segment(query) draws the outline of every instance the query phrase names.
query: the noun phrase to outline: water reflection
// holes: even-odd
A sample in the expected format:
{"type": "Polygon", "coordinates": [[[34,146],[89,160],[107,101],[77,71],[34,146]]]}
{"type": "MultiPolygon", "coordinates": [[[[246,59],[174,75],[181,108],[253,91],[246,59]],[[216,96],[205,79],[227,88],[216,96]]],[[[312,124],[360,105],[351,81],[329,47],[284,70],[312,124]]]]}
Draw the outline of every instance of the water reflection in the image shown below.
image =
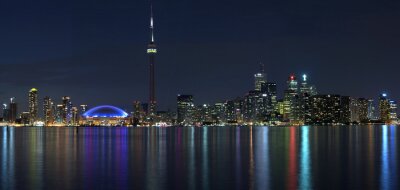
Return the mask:
{"type": "Polygon", "coordinates": [[[270,180],[270,173],[269,168],[270,170],[269,161],[269,146],[268,142],[269,140],[268,135],[269,128],[267,127],[265,128],[259,128],[255,131],[257,138],[257,143],[255,146],[257,147],[255,153],[255,163],[256,165],[255,170],[256,178],[255,183],[255,187],[257,187],[257,189],[267,189],[271,186],[269,186],[270,180]]]}
{"type": "Polygon", "coordinates": [[[297,187],[297,175],[298,167],[297,162],[298,164],[297,145],[297,136],[296,131],[297,127],[290,127],[289,130],[289,149],[288,153],[289,157],[288,170],[288,185],[287,189],[296,189],[297,187]]]}
{"type": "Polygon", "coordinates": [[[0,189],[151,189],[330,189],[398,189],[398,183],[398,133],[397,126],[325,126],[321,127],[303,126],[301,127],[239,127],[169,128],[80,128],[9,128],[2,127],[0,131],[0,154],[1,164],[0,189]]]}
{"type": "Polygon", "coordinates": [[[300,182],[299,188],[302,189],[310,189],[312,188],[311,183],[311,171],[310,156],[309,137],[309,128],[308,126],[304,126],[302,127],[301,128],[301,148],[300,163],[301,161],[300,168],[300,174],[299,178],[300,182]]]}
{"type": "Polygon", "coordinates": [[[14,146],[13,129],[4,127],[3,129],[2,127],[2,140],[1,161],[1,189],[10,189],[14,184],[14,177],[13,179],[14,173],[14,169],[13,171],[14,165],[14,146]]]}

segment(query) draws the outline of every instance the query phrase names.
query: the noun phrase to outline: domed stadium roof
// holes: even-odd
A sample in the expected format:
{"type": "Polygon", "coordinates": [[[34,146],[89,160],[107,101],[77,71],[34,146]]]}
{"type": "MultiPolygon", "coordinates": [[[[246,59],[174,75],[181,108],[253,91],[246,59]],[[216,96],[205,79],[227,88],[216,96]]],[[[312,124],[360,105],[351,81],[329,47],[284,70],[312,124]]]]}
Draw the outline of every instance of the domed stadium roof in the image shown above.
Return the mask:
{"type": "Polygon", "coordinates": [[[83,114],[84,117],[103,118],[123,118],[128,116],[128,113],[127,113],[121,109],[114,106],[106,105],[101,105],[103,106],[98,106],[91,109],[87,111],[83,114]]]}

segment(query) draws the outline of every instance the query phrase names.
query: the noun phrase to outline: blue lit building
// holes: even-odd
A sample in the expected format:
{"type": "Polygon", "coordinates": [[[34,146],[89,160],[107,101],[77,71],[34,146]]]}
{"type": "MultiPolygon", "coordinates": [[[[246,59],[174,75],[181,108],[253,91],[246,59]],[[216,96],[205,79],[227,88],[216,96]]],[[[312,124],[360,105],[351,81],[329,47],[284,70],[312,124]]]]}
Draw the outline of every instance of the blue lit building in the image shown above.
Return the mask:
{"type": "Polygon", "coordinates": [[[129,124],[129,117],[128,113],[117,107],[108,105],[101,105],[103,106],[98,106],[91,109],[82,114],[82,118],[81,125],[98,126],[124,126],[128,124],[129,124]]]}

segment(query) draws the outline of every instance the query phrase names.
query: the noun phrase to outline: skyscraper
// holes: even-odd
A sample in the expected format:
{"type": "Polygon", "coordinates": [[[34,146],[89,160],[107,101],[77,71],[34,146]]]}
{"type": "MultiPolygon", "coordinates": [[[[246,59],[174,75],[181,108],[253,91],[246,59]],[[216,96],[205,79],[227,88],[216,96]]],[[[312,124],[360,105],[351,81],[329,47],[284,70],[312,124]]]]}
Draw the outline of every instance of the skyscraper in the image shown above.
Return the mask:
{"type": "Polygon", "coordinates": [[[50,97],[48,96],[46,96],[43,101],[43,108],[44,120],[44,124],[47,126],[51,125],[54,121],[53,104],[53,103],[50,97]]]}
{"type": "Polygon", "coordinates": [[[397,121],[397,103],[395,101],[391,100],[390,103],[390,108],[389,117],[391,121],[397,121]]]}
{"type": "Polygon", "coordinates": [[[9,108],[10,110],[10,114],[9,118],[10,116],[9,122],[11,123],[15,123],[15,122],[17,118],[17,103],[15,102],[15,98],[13,97],[11,98],[10,99],[10,104],[9,108]]]}
{"type": "Polygon", "coordinates": [[[177,98],[177,120],[178,124],[187,125],[192,125],[194,120],[194,113],[195,109],[193,101],[193,96],[191,95],[178,95],[177,98]]]}
{"type": "Polygon", "coordinates": [[[149,104],[148,115],[153,116],[155,115],[156,111],[156,106],[155,87],[155,56],[157,52],[156,45],[154,39],[154,29],[153,16],[152,5],[151,3],[150,18],[150,42],[148,45],[147,53],[149,56],[149,104]]]}
{"type": "Polygon", "coordinates": [[[63,96],[62,99],[63,110],[62,115],[62,119],[64,124],[71,124],[72,112],[72,104],[71,100],[69,96],[63,96]]]}
{"type": "Polygon", "coordinates": [[[266,82],[266,78],[264,68],[264,64],[260,63],[260,72],[259,72],[254,75],[255,85],[255,90],[257,91],[261,91],[263,84],[267,83],[266,82]]]}
{"type": "Polygon", "coordinates": [[[349,124],[351,121],[351,97],[347,96],[341,96],[340,105],[340,123],[347,124],[349,124]]]}
{"type": "Polygon", "coordinates": [[[374,101],[373,99],[369,99],[368,102],[368,119],[371,120],[375,120],[376,118],[375,108],[374,101]]]}
{"type": "Polygon", "coordinates": [[[341,119],[341,96],[339,95],[315,95],[317,96],[312,96],[310,99],[311,111],[311,119],[312,123],[316,124],[327,123],[339,123],[341,119]]]}
{"type": "Polygon", "coordinates": [[[316,87],[314,85],[310,85],[308,82],[308,76],[305,74],[303,74],[302,79],[302,81],[300,85],[300,93],[305,94],[303,93],[307,93],[310,97],[311,96],[317,95],[316,87]]]}
{"type": "Polygon", "coordinates": [[[298,93],[298,83],[294,74],[293,74],[289,76],[289,80],[287,82],[288,89],[284,91],[284,98],[283,102],[284,106],[284,112],[283,117],[284,115],[284,120],[292,122],[298,122],[302,119],[301,114],[301,100],[298,93]]]}
{"type": "Polygon", "coordinates": [[[277,87],[276,83],[272,82],[266,82],[268,83],[264,83],[262,86],[261,92],[264,94],[265,93],[267,94],[267,98],[268,98],[266,111],[268,115],[270,115],[274,113],[276,109],[277,101],[277,87]]]}
{"type": "Polygon", "coordinates": [[[32,88],[29,92],[29,111],[29,120],[30,124],[33,124],[36,120],[37,122],[38,112],[38,90],[36,88],[32,88]]]}
{"type": "Polygon", "coordinates": [[[88,105],[84,104],[80,105],[80,113],[82,114],[86,112],[88,108],[88,105]]]}
{"type": "Polygon", "coordinates": [[[380,116],[380,120],[385,123],[389,123],[390,121],[390,100],[388,98],[386,93],[382,93],[379,98],[379,106],[380,116]]]}
{"type": "Polygon", "coordinates": [[[79,121],[78,112],[78,108],[76,107],[72,107],[71,110],[71,118],[70,125],[75,126],[77,126],[79,121]]]}
{"type": "Polygon", "coordinates": [[[10,116],[10,109],[7,108],[7,104],[5,102],[3,105],[3,121],[9,122],[10,116]]]}

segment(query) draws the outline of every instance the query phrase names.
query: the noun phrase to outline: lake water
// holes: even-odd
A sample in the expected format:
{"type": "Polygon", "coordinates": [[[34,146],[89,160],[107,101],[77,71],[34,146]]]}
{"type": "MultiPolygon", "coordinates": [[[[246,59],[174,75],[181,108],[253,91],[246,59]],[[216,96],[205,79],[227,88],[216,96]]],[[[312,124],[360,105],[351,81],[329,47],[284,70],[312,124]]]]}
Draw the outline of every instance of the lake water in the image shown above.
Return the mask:
{"type": "Polygon", "coordinates": [[[25,127],[15,128],[0,127],[0,158],[1,164],[0,173],[0,189],[170,189],[332,189],[399,189],[399,174],[400,170],[399,153],[399,128],[395,126],[304,126],[300,127],[207,127],[199,128],[189,127],[151,128],[99,127],[74,129],[66,127],[42,128],[25,127]]]}

